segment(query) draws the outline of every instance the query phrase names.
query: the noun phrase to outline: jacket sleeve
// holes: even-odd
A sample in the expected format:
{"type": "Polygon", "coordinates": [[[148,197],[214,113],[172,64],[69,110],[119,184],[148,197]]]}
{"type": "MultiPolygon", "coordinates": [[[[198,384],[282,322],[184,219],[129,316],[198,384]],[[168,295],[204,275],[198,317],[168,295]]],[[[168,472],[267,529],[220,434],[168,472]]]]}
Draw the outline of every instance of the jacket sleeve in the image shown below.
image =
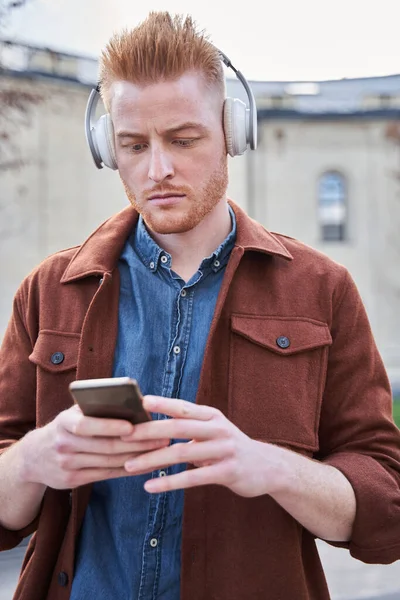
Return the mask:
{"type": "Polygon", "coordinates": [[[321,411],[319,436],[320,442],[319,459],[341,471],[351,483],[355,493],[357,505],[355,521],[350,542],[336,545],[349,548],[351,555],[364,562],[388,564],[400,558],[400,432],[393,420],[393,402],[389,383],[383,363],[375,343],[365,309],[357,289],[350,275],[346,272],[342,295],[334,306],[331,332],[333,341],[329,355],[326,383],[321,411]]]}
{"type": "MultiPolygon", "coordinates": [[[[0,462],[4,453],[13,444],[23,437],[27,432],[35,428],[35,421],[36,373],[35,366],[29,360],[33,345],[24,322],[26,312],[24,298],[21,287],[14,300],[13,311],[0,350],[0,462]]],[[[38,518],[35,521],[22,530],[12,531],[0,526],[0,551],[9,549],[19,544],[23,538],[32,533],[36,528],[38,518]]]]}

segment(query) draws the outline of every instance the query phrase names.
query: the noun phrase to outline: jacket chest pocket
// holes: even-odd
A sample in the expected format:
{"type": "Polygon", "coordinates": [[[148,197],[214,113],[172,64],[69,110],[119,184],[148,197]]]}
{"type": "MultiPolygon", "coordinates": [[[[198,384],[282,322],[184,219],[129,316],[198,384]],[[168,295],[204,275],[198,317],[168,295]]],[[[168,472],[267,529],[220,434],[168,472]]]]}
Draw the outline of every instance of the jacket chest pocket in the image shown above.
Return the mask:
{"type": "Polygon", "coordinates": [[[229,418],[245,433],[253,438],[312,451],[318,449],[318,426],[322,397],[325,381],[328,352],[332,340],[328,326],[324,323],[305,318],[238,315],[231,315],[231,330],[229,378],[229,418]]]}
{"type": "Polygon", "coordinates": [[[56,417],[58,413],[73,405],[73,400],[68,389],[68,384],[76,378],[76,372],[80,339],[80,334],[75,333],[41,330],[36,342],[32,353],[28,359],[37,366],[37,425],[42,426],[56,417]]]}

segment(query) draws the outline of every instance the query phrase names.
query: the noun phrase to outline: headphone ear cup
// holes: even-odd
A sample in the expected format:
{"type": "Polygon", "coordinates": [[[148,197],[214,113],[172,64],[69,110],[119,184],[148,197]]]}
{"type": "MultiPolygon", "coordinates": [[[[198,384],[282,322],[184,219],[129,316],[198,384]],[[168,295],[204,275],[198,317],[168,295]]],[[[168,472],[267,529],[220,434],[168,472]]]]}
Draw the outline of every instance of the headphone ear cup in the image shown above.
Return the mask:
{"type": "Polygon", "coordinates": [[[117,164],[114,143],[114,132],[111,118],[109,114],[105,114],[100,117],[96,123],[92,135],[100,158],[104,165],[114,170],[117,170],[117,164]]]}
{"type": "Polygon", "coordinates": [[[224,102],[223,117],[226,146],[228,154],[233,157],[238,155],[242,155],[246,151],[248,143],[248,120],[246,104],[237,98],[231,98],[227,97],[224,102]]]}

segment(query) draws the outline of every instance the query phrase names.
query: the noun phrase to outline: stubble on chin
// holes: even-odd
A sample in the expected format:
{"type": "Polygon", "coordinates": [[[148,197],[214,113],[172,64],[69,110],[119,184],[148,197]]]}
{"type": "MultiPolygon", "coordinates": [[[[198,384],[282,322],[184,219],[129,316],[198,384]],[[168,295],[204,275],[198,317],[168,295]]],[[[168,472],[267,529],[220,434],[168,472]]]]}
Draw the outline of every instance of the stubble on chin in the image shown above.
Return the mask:
{"type": "Polygon", "coordinates": [[[132,192],[125,181],[121,178],[127,197],[132,206],[142,217],[148,229],[159,234],[185,233],[193,229],[213,210],[223,197],[225,197],[228,184],[228,170],[226,156],[223,156],[218,167],[215,170],[204,187],[196,194],[189,190],[185,190],[186,195],[183,207],[171,207],[165,208],[159,207],[147,208],[149,202],[145,197],[141,200],[132,192]]]}

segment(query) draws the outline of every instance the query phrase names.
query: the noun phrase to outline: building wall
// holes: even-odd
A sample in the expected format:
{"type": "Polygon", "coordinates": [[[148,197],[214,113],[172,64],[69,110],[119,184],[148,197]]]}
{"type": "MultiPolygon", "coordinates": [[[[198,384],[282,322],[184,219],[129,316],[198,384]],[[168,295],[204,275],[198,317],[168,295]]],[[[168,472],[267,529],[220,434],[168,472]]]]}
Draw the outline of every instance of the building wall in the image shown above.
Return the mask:
{"type": "Polygon", "coordinates": [[[389,124],[385,121],[337,120],[333,121],[277,120],[264,122],[261,129],[260,155],[256,159],[254,190],[257,189],[254,217],[270,229],[295,237],[325,253],[348,268],[355,280],[364,301],[378,345],[394,383],[400,385],[400,309],[400,241],[398,233],[400,221],[400,145],[387,135],[389,124]],[[348,197],[348,237],[345,241],[325,242],[321,239],[321,230],[318,218],[318,180],[323,173],[330,170],[339,171],[346,178],[348,197]]]}
{"type": "Polygon", "coordinates": [[[27,115],[20,119],[20,111],[16,111],[11,125],[3,121],[0,126],[12,135],[2,154],[2,159],[15,163],[21,162],[22,166],[6,169],[0,169],[0,247],[1,251],[0,274],[2,292],[0,296],[0,336],[2,336],[9,316],[12,298],[23,277],[46,256],[62,248],[76,245],[102,221],[126,204],[123,191],[117,175],[106,169],[98,173],[86,148],[83,125],[83,117],[88,90],[82,86],[60,83],[54,80],[44,81],[0,78],[0,85],[11,87],[23,93],[33,93],[40,98],[36,105],[26,104],[27,115]]]}
{"type": "MultiPolygon", "coordinates": [[[[251,215],[270,229],[298,238],[326,253],[349,268],[364,299],[378,344],[393,380],[400,382],[400,346],[397,339],[400,333],[399,300],[400,286],[398,226],[400,214],[398,171],[400,167],[399,148],[386,134],[387,123],[376,121],[334,121],[328,122],[277,120],[264,122],[260,128],[260,143],[257,151],[229,161],[230,176],[229,195],[251,215]],[[317,211],[317,181],[322,172],[333,169],[344,174],[348,184],[349,238],[346,242],[321,243],[317,211]]],[[[46,256],[60,249],[78,244],[104,220],[128,204],[117,174],[107,169],[97,171],[87,148],[83,125],[84,112],[90,88],[85,85],[61,81],[55,78],[44,79],[2,76],[0,80],[0,89],[13,89],[39,97],[37,103],[29,104],[25,115],[16,111],[12,118],[0,124],[11,136],[2,148],[0,159],[0,280],[0,339],[3,334],[10,314],[13,295],[24,276],[46,256]],[[22,165],[9,169],[2,168],[5,160],[22,165]]]]}
{"type": "MultiPolygon", "coordinates": [[[[0,90],[10,89],[18,91],[20,97],[35,96],[37,103],[27,101],[24,110],[7,111],[7,120],[0,119],[0,133],[5,132],[11,139],[0,148],[0,279],[1,283],[0,306],[0,340],[4,333],[10,314],[13,297],[18,286],[31,269],[47,256],[61,249],[79,244],[102,222],[128,204],[118,173],[107,169],[98,170],[95,166],[86,144],[84,129],[84,115],[90,87],[52,79],[36,79],[13,78],[2,76],[0,80],[0,90]]],[[[246,184],[244,162],[239,162],[232,178],[232,187],[237,191],[233,194],[245,209],[246,184]]]]}

